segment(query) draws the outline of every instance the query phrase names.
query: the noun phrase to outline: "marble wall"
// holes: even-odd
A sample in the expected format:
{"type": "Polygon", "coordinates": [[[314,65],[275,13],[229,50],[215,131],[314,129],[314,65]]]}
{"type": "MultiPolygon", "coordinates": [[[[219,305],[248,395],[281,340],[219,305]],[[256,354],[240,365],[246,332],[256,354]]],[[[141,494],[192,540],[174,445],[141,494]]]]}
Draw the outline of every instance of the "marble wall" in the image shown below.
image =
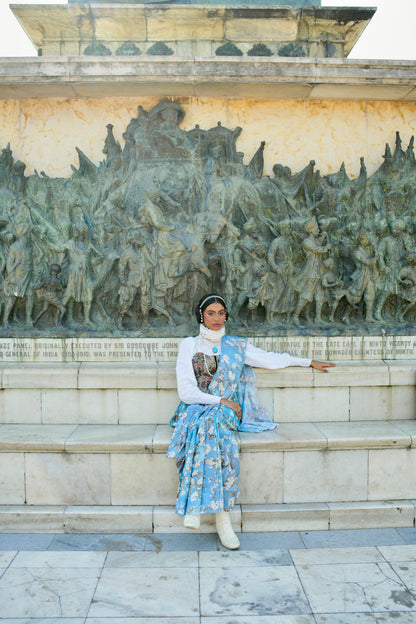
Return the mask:
{"type": "MultiPolygon", "coordinates": [[[[369,176],[381,165],[385,141],[394,145],[396,131],[400,132],[403,144],[407,145],[416,128],[415,103],[312,100],[272,100],[204,98],[176,98],[187,113],[181,128],[188,130],[199,124],[204,130],[213,127],[220,121],[227,128],[242,127],[243,131],[237,142],[237,148],[244,153],[247,161],[251,159],[262,140],[266,141],[265,154],[265,173],[269,175],[276,161],[291,167],[293,173],[300,170],[313,158],[317,167],[323,176],[337,171],[344,160],[348,176],[354,177],[359,173],[360,157],[364,156],[369,176]]],[[[131,118],[135,117],[138,104],[147,110],[158,103],[158,98],[118,98],[0,100],[0,147],[4,147],[10,142],[14,157],[27,163],[27,174],[42,170],[52,177],[71,175],[71,164],[78,164],[74,146],[78,147],[96,164],[103,159],[102,148],[108,122],[114,125],[114,136],[123,144],[122,134],[131,118]]]]}

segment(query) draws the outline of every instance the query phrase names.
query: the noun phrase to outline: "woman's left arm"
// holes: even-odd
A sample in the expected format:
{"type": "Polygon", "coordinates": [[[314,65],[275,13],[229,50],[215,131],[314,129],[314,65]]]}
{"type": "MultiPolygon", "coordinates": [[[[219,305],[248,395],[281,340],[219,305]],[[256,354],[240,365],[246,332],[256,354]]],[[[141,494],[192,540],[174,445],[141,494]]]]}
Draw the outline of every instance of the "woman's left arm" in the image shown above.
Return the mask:
{"type": "Polygon", "coordinates": [[[271,369],[280,369],[293,366],[310,367],[326,372],[327,367],[335,366],[334,363],[321,362],[313,360],[309,358],[302,358],[291,355],[287,353],[282,353],[266,351],[256,347],[250,343],[247,343],[246,356],[245,363],[253,367],[257,367],[271,369]]]}

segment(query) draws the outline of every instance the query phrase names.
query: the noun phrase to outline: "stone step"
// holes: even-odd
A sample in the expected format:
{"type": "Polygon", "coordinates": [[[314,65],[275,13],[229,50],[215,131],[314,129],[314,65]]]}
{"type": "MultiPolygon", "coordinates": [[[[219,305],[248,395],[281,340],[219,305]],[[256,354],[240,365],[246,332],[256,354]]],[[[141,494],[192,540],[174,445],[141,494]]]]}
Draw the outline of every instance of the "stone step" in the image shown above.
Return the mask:
{"type": "MultiPolygon", "coordinates": [[[[129,364],[109,362],[105,363],[35,363],[31,364],[3,363],[0,369],[0,423],[51,424],[167,424],[178,403],[174,363],[169,362],[129,364]]],[[[338,361],[337,367],[327,374],[304,368],[294,367],[276,371],[256,369],[260,403],[268,409],[271,416],[276,422],[292,422],[349,421],[411,419],[416,414],[415,360],[338,361]]]]}
{"type": "MultiPolygon", "coordinates": [[[[149,533],[157,534],[166,533],[192,533],[192,531],[184,528],[182,519],[176,515],[173,506],[134,505],[54,506],[0,505],[0,531],[4,533],[149,533]]],[[[411,527],[415,526],[416,500],[391,501],[356,501],[336,503],[272,504],[254,505],[236,504],[231,516],[233,525],[237,532],[300,531],[373,528],[411,527]]],[[[212,513],[202,516],[200,533],[215,532],[214,517],[212,513]]]]}
{"type": "MultiPolygon", "coordinates": [[[[0,505],[68,505],[73,506],[174,505],[177,479],[174,461],[165,457],[172,431],[167,425],[44,425],[0,424],[0,505]]],[[[392,422],[383,421],[300,423],[283,423],[278,430],[258,434],[240,433],[241,468],[240,501],[241,505],[267,505],[317,503],[339,503],[355,501],[405,500],[416,498],[416,420],[400,420],[392,422]]]]}

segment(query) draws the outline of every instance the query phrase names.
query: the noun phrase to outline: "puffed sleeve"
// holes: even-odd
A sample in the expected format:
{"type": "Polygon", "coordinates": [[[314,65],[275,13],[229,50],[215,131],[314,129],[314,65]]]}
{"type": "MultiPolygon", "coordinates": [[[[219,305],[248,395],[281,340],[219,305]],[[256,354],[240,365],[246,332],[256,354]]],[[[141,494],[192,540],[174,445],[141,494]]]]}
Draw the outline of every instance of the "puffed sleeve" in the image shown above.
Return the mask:
{"type": "Polygon", "coordinates": [[[245,363],[253,367],[272,369],[277,369],[295,366],[309,367],[311,363],[311,359],[292,356],[287,353],[282,353],[265,351],[252,345],[251,343],[247,343],[246,356],[245,363]]]}
{"type": "Polygon", "coordinates": [[[188,337],[183,340],[179,347],[178,356],[176,365],[177,387],[178,393],[180,400],[188,404],[202,404],[211,405],[218,404],[221,398],[201,391],[198,387],[192,364],[192,360],[194,353],[194,337],[188,337]]]}

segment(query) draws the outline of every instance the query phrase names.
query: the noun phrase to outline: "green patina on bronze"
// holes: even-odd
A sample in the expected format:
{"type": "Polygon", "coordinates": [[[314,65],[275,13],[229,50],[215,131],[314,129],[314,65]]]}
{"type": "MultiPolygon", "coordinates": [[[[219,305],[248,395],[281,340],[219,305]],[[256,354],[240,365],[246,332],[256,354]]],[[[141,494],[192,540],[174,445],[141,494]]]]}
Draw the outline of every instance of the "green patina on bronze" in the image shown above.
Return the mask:
{"type": "Polygon", "coordinates": [[[113,125],[109,122],[103,148],[104,160],[96,165],[77,147],[79,165],[69,178],[52,178],[42,172],[27,176],[24,162],[15,160],[9,145],[0,154],[0,281],[3,335],[37,334],[48,335],[109,335],[181,335],[188,332],[194,304],[205,291],[220,291],[229,303],[231,323],[245,333],[277,334],[296,332],[332,334],[374,332],[386,327],[392,332],[415,326],[416,290],[416,165],[412,140],[404,150],[398,132],[393,153],[387,143],[380,168],[369,177],[362,157],[359,177],[350,180],[342,164],[337,174],[321,175],[312,161],[298,174],[281,164],[274,164],[272,176],[263,175],[264,140],[247,165],[236,144],[243,129],[224,127],[181,129],[186,112],[176,101],[162,100],[149,111],[140,107],[127,126],[121,142],[113,135],[113,125]]]}

